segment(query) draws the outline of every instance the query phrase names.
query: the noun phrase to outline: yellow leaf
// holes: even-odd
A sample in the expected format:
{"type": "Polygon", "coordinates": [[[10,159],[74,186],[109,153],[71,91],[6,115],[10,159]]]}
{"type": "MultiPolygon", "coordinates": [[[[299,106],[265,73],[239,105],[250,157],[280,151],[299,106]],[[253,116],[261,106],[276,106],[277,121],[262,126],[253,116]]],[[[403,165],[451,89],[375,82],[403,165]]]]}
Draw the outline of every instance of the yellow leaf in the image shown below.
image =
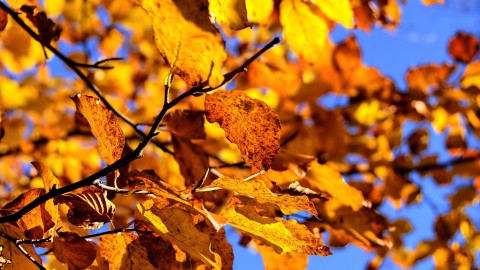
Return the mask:
{"type": "Polygon", "coordinates": [[[438,108],[432,111],[432,117],[433,119],[431,123],[436,133],[441,133],[444,131],[448,124],[448,120],[449,116],[448,112],[442,107],[438,107],[438,108]]]}
{"type": "Polygon", "coordinates": [[[45,1],[44,2],[44,10],[48,16],[55,17],[59,16],[63,10],[65,6],[65,0],[47,0],[45,1]]]}
{"type": "Polygon", "coordinates": [[[306,269],[308,264],[308,255],[295,252],[291,252],[283,254],[277,254],[273,248],[268,246],[262,245],[256,245],[255,247],[258,252],[262,255],[265,267],[265,270],[294,270],[298,269],[299,270],[306,269]]]}
{"type": "Polygon", "coordinates": [[[267,23],[274,9],[274,1],[272,0],[265,0],[261,1],[253,0],[246,0],[245,2],[249,21],[254,23],[265,24],[267,23]]]}
{"type": "Polygon", "coordinates": [[[377,122],[378,120],[382,119],[386,116],[386,112],[384,112],[380,106],[381,105],[379,101],[377,99],[373,99],[373,100],[363,102],[359,105],[354,114],[355,119],[360,123],[367,126],[370,126],[377,122]]]}
{"type": "Polygon", "coordinates": [[[461,87],[464,89],[474,86],[480,88],[480,61],[476,61],[468,64],[467,65],[461,79],[461,87]]]}
{"type": "Polygon", "coordinates": [[[101,255],[108,263],[108,268],[112,270],[129,269],[156,269],[150,262],[148,258],[148,254],[146,248],[142,246],[137,235],[132,233],[120,233],[118,234],[113,234],[105,235],[100,238],[99,244],[101,251],[101,255]]]}
{"type": "Polygon", "coordinates": [[[351,30],[354,26],[353,20],[354,16],[351,4],[350,5],[350,0],[311,0],[315,5],[319,7],[326,16],[335,21],[341,24],[347,28],[351,30]]]}
{"type": "Polygon", "coordinates": [[[280,21],[283,27],[285,39],[291,47],[293,51],[300,55],[309,62],[312,63],[321,57],[321,52],[327,39],[328,27],[326,23],[312,8],[309,4],[301,0],[285,0],[280,3],[280,21]]]}
{"type": "MultiPolygon", "coordinates": [[[[50,168],[43,163],[39,162],[32,162],[32,164],[35,168],[42,179],[43,181],[44,188],[46,192],[50,192],[53,188],[58,188],[59,184],[59,182],[57,178],[53,175],[53,173],[50,168]]],[[[51,215],[53,223],[56,224],[58,223],[60,218],[58,212],[58,206],[54,205],[53,200],[48,200],[45,204],[45,208],[49,213],[51,215]]]]}
{"type": "Polygon", "coordinates": [[[364,199],[362,193],[358,190],[346,183],[343,178],[341,174],[328,165],[322,165],[315,161],[312,165],[305,178],[311,186],[315,189],[326,192],[335,198],[339,200],[342,204],[347,205],[351,207],[356,211],[360,209],[362,205],[364,199]]]}
{"type": "Polygon", "coordinates": [[[261,170],[268,170],[279,150],[280,146],[280,121],[277,113],[273,110],[264,102],[248,97],[244,92],[237,90],[230,91],[220,90],[213,94],[207,95],[205,102],[206,117],[209,122],[218,122],[225,131],[227,139],[238,146],[244,160],[261,170]]]}
{"type": "Polygon", "coordinates": [[[178,75],[190,85],[197,85],[206,82],[213,87],[220,85],[223,80],[223,75],[221,71],[222,65],[226,58],[226,54],[223,41],[219,32],[210,21],[209,17],[207,0],[183,0],[179,1],[167,0],[140,0],[139,3],[149,14],[155,35],[155,42],[160,53],[167,63],[172,67],[173,73],[178,75]]]}
{"type": "Polygon", "coordinates": [[[237,205],[233,199],[231,205],[219,214],[228,219],[228,224],[252,236],[273,247],[277,253],[284,253],[293,251],[308,254],[326,256],[332,254],[328,247],[324,245],[321,239],[314,236],[304,225],[300,224],[295,220],[284,220],[280,218],[261,217],[256,211],[254,205],[237,205]]]}
{"type": "Polygon", "coordinates": [[[113,112],[103,107],[98,99],[90,96],[82,95],[79,94],[71,98],[76,104],[77,110],[85,117],[89,124],[93,135],[97,138],[100,155],[107,164],[111,164],[121,158],[125,144],[125,137],[116,117],[113,112]]]}
{"type": "Polygon", "coordinates": [[[197,229],[193,223],[193,219],[191,214],[177,207],[164,207],[156,203],[152,200],[149,200],[138,205],[135,214],[135,219],[152,225],[147,225],[150,229],[159,234],[168,241],[176,245],[193,257],[202,261],[211,267],[217,269],[221,269],[221,259],[219,255],[210,250],[211,236],[203,233],[197,229]]]}
{"type": "MultiPolygon", "coordinates": [[[[1,268],[4,270],[31,269],[36,269],[37,267],[28,259],[24,255],[18,248],[14,243],[8,240],[3,237],[0,237],[0,260],[3,264],[1,268]]],[[[18,228],[8,223],[0,224],[0,233],[5,234],[17,239],[22,239],[23,235],[18,228]]],[[[22,245],[26,252],[34,259],[41,264],[41,260],[35,251],[33,245],[22,245]]]]}
{"type": "Polygon", "coordinates": [[[275,194],[271,192],[263,181],[259,180],[253,180],[244,182],[242,179],[224,176],[215,180],[208,186],[202,188],[198,191],[207,190],[217,187],[230,190],[242,196],[253,197],[260,203],[272,203],[277,205],[284,214],[289,215],[302,211],[309,211],[312,215],[317,216],[317,212],[312,202],[310,202],[307,196],[294,196],[279,194],[275,194]]]}
{"type": "Polygon", "coordinates": [[[245,0],[209,0],[209,7],[210,13],[215,19],[218,24],[224,25],[232,29],[236,30],[240,30],[245,28],[249,26],[246,7],[245,0]]]}

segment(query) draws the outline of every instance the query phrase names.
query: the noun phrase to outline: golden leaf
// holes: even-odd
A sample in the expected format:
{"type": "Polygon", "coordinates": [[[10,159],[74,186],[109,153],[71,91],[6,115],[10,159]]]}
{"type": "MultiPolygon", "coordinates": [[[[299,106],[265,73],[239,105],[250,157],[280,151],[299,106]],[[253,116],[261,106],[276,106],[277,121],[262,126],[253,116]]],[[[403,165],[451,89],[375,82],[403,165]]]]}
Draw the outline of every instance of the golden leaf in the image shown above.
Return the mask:
{"type": "Polygon", "coordinates": [[[77,94],[72,99],[75,103],[77,109],[87,120],[91,128],[92,134],[97,138],[100,155],[107,164],[111,164],[121,158],[125,144],[125,137],[123,132],[114,113],[100,105],[100,101],[96,98],[89,96],[77,94]]]}
{"type": "Polygon", "coordinates": [[[286,40],[294,52],[296,52],[309,62],[313,63],[321,57],[321,52],[327,39],[328,29],[326,22],[313,10],[313,7],[301,0],[285,0],[280,3],[280,21],[283,27],[285,40],[286,40]]]}
{"type": "Polygon", "coordinates": [[[316,210],[312,202],[310,202],[307,196],[294,196],[279,194],[275,194],[271,192],[263,181],[259,180],[253,180],[244,182],[242,179],[224,176],[215,180],[209,185],[198,190],[198,191],[207,190],[217,187],[230,190],[242,196],[253,197],[260,203],[272,203],[278,206],[283,213],[287,215],[302,211],[309,211],[312,215],[317,216],[316,210]]]}
{"type": "Polygon", "coordinates": [[[190,213],[177,207],[165,207],[156,203],[152,200],[148,200],[136,206],[135,219],[143,222],[147,222],[150,229],[161,236],[166,240],[173,243],[192,256],[202,261],[211,267],[217,269],[221,269],[221,259],[218,254],[210,250],[211,236],[203,233],[197,229],[193,223],[193,219],[190,213]]]}
{"type": "Polygon", "coordinates": [[[421,0],[423,4],[427,5],[442,4],[444,3],[444,0],[421,0]]]}
{"type": "Polygon", "coordinates": [[[84,269],[91,265],[95,260],[97,252],[96,245],[93,243],[88,241],[81,237],[77,234],[72,232],[59,232],[53,239],[53,252],[57,259],[62,262],[67,264],[70,270],[77,269],[84,269]]]}
{"type": "Polygon", "coordinates": [[[173,73],[178,75],[190,85],[196,86],[206,82],[212,87],[216,87],[222,83],[224,78],[221,69],[226,58],[226,54],[223,41],[219,32],[210,21],[209,17],[207,0],[183,0],[179,1],[167,0],[139,0],[140,5],[146,10],[151,20],[155,35],[155,42],[160,53],[167,63],[171,66],[173,73]]]}
{"type": "Polygon", "coordinates": [[[461,87],[464,89],[474,86],[478,88],[480,88],[480,61],[476,61],[468,64],[467,65],[461,79],[461,87]]]}
{"type": "MultiPolygon", "coordinates": [[[[3,237],[0,237],[0,255],[1,261],[0,268],[4,270],[32,269],[34,269],[37,267],[28,259],[27,259],[14,243],[10,241],[3,237]]],[[[23,233],[16,227],[8,223],[0,224],[0,233],[5,234],[17,239],[23,239],[23,233]]],[[[33,245],[28,244],[27,246],[25,243],[22,247],[31,257],[41,264],[42,262],[40,258],[37,254],[35,250],[33,245]]]]}
{"type": "Polygon", "coordinates": [[[349,0],[312,0],[310,1],[319,7],[326,16],[335,21],[341,24],[348,29],[352,29],[354,26],[353,18],[354,16],[352,8],[349,0]]]}
{"type": "Polygon", "coordinates": [[[274,9],[274,1],[272,0],[265,0],[261,1],[253,0],[246,0],[245,2],[248,16],[248,20],[253,23],[266,24],[272,13],[274,9]]]}
{"type": "MultiPolygon", "coordinates": [[[[55,188],[58,188],[59,182],[57,178],[54,175],[50,168],[43,163],[34,161],[32,164],[35,168],[43,181],[45,191],[48,192],[55,188]]],[[[45,208],[51,216],[54,224],[58,223],[60,218],[58,212],[58,206],[54,205],[53,200],[48,200],[45,204],[45,208]]]]}
{"type": "Polygon", "coordinates": [[[280,254],[276,253],[274,249],[271,247],[263,245],[255,245],[255,249],[262,255],[264,264],[265,266],[265,270],[300,270],[307,269],[308,261],[308,255],[296,252],[289,252],[284,254],[280,254]]]}
{"type": "Polygon", "coordinates": [[[307,173],[306,177],[304,178],[312,188],[318,190],[326,192],[335,198],[339,200],[342,204],[347,205],[351,207],[355,210],[359,210],[362,206],[364,198],[361,192],[353,187],[347,184],[344,180],[341,174],[328,165],[322,165],[316,162],[314,162],[311,167],[311,168],[307,173]]]}
{"type": "Polygon", "coordinates": [[[101,256],[108,262],[108,269],[114,270],[125,269],[156,269],[150,262],[148,259],[148,254],[146,248],[141,244],[138,236],[133,233],[120,233],[118,234],[113,234],[105,235],[100,238],[99,244],[101,252],[101,256]]]}
{"type": "Polygon", "coordinates": [[[276,112],[271,109],[268,105],[261,101],[248,97],[244,92],[237,90],[230,91],[220,90],[213,94],[207,95],[205,102],[206,117],[209,122],[218,122],[225,131],[227,139],[237,145],[241,153],[244,160],[261,170],[268,170],[280,148],[280,121],[276,112]]]}
{"type": "Polygon", "coordinates": [[[220,25],[224,25],[232,29],[236,30],[240,30],[245,28],[249,26],[247,15],[247,11],[246,7],[245,0],[209,0],[209,7],[210,13],[220,25]]]}
{"type": "Polygon", "coordinates": [[[280,218],[261,217],[256,211],[254,205],[236,205],[238,201],[233,200],[230,205],[219,214],[228,219],[228,224],[248,234],[253,237],[260,239],[264,243],[273,247],[277,253],[293,252],[292,251],[308,254],[325,256],[331,254],[329,248],[323,244],[322,240],[313,235],[304,225],[300,224],[295,220],[284,220],[280,218]]]}

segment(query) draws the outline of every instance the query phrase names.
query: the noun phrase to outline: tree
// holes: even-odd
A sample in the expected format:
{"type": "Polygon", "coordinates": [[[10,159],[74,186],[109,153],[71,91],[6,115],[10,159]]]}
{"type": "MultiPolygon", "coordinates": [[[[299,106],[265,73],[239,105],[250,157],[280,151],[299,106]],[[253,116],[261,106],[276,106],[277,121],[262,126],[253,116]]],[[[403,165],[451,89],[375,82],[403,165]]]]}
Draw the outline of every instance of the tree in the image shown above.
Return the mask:
{"type": "MultiPolygon", "coordinates": [[[[251,245],[262,254],[267,269],[306,268],[309,255],[333,256],[330,247],[341,247],[351,243],[377,254],[368,267],[377,269],[386,257],[407,268],[432,255],[438,269],[473,268],[480,234],[465,210],[478,199],[480,155],[473,142],[480,136],[480,107],[478,40],[471,34],[459,32],[447,46],[454,63],[424,65],[409,70],[405,76],[409,87],[401,90],[378,70],[362,63],[360,48],[354,35],[335,45],[328,38],[329,31],[338,24],[346,28],[396,27],[400,22],[400,6],[396,0],[314,0],[249,1],[218,0],[46,1],[41,5],[35,1],[0,2],[0,64],[2,75],[0,79],[0,201],[0,265],[6,269],[54,268],[63,262],[70,269],[232,269],[233,251],[226,238],[224,226],[229,225],[242,234],[242,245],[251,245]],[[456,190],[447,213],[438,213],[433,229],[436,235],[412,250],[403,246],[403,237],[413,230],[408,220],[390,220],[377,209],[388,200],[397,208],[429,202],[425,193],[414,180],[413,174],[433,177],[438,185],[448,186],[454,177],[464,177],[469,184],[456,190]],[[437,155],[427,155],[430,137],[438,133],[447,136],[444,147],[450,154],[450,160],[440,162],[437,155]],[[327,94],[348,96],[347,105],[326,109],[316,101],[327,94]],[[407,137],[404,126],[420,123],[407,137]],[[464,242],[451,241],[459,233],[464,242]],[[328,243],[322,242],[323,233],[328,232],[328,243]]],[[[443,2],[422,0],[426,5],[443,2]]]]}

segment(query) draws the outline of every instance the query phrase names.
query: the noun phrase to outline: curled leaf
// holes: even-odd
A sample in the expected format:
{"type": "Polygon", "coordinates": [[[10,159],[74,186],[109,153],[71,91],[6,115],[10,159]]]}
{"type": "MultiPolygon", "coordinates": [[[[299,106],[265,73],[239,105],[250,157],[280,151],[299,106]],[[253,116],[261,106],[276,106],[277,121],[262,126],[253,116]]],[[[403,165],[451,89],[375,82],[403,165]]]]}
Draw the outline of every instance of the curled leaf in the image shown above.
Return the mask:
{"type": "Polygon", "coordinates": [[[67,214],[67,216],[70,222],[75,225],[87,229],[97,229],[103,226],[103,223],[110,222],[113,217],[115,210],[115,205],[106,197],[106,193],[98,189],[92,188],[84,190],[82,193],[76,194],[67,194],[59,196],[55,198],[55,204],[64,203],[70,208],[67,214]]]}
{"type": "Polygon", "coordinates": [[[218,122],[225,131],[227,139],[238,146],[243,159],[257,168],[261,170],[267,170],[271,167],[272,163],[280,148],[280,121],[277,113],[262,101],[248,97],[244,92],[238,90],[230,91],[220,90],[213,94],[207,95],[205,102],[206,117],[209,122],[218,122]]]}
{"type": "Polygon", "coordinates": [[[71,232],[59,232],[53,239],[53,252],[56,257],[59,261],[67,264],[70,270],[79,269],[84,269],[90,266],[94,261],[96,257],[97,250],[95,244],[86,240],[75,233],[71,232]]]}

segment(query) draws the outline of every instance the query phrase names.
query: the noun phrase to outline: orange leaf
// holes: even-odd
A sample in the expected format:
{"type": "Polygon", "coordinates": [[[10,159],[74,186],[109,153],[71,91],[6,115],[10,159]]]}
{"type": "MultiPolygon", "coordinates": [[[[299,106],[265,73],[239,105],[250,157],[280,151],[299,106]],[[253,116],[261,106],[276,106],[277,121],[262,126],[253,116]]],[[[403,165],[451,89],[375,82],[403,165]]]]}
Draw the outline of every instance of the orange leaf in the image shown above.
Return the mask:
{"type": "MultiPolygon", "coordinates": [[[[33,264],[33,262],[26,258],[24,255],[15,244],[16,243],[10,241],[3,237],[0,237],[0,268],[4,270],[30,269],[34,269],[38,268],[33,264]]],[[[23,239],[23,234],[20,229],[8,223],[0,224],[0,233],[4,234],[17,239],[23,239]]],[[[37,254],[33,246],[29,244],[23,244],[22,247],[31,257],[41,264],[42,262],[40,258],[37,254]]]]}
{"type": "Polygon", "coordinates": [[[242,196],[253,197],[260,203],[272,203],[278,206],[283,213],[287,215],[290,215],[297,212],[306,211],[317,217],[317,212],[312,202],[310,202],[307,196],[294,196],[279,194],[275,194],[271,192],[263,181],[259,180],[253,180],[245,182],[241,179],[237,178],[233,178],[226,176],[224,176],[215,180],[209,185],[198,190],[198,191],[209,190],[216,187],[230,190],[242,196]]]}
{"type": "Polygon", "coordinates": [[[208,157],[204,152],[201,147],[197,145],[192,143],[189,139],[178,137],[172,134],[172,142],[175,152],[175,158],[179,164],[180,170],[185,179],[185,186],[189,186],[193,185],[201,180],[207,170],[209,166],[209,161],[208,157]]]}
{"type": "Polygon", "coordinates": [[[410,91],[414,91],[418,93],[428,94],[428,90],[432,87],[438,87],[444,84],[455,69],[456,67],[448,64],[438,65],[433,64],[421,66],[417,68],[410,68],[405,75],[405,78],[408,84],[410,91]]]}
{"type": "Polygon", "coordinates": [[[349,78],[352,73],[361,65],[361,52],[357,40],[352,34],[351,36],[347,37],[343,42],[336,46],[333,52],[333,62],[336,69],[341,72],[344,78],[349,78]]]}
{"type": "Polygon", "coordinates": [[[201,111],[187,110],[177,110],[170,112],[165,116],[164,121],[171,132],[175,135],[190,139],[205,139],[206,137],[204,126],[204,118],[205,112],[201,111]]]}
{"type": "Polygon", "coordinates": [[[147,12],[150,17],[155,35],[155,42],[160,53],[167,63],[171,66],[173,73],[178,75],[190,85],[196,86],[207,81],[210,86],[215,87],[219,85],[223,82],[222,66],[227,56],[224,48],[224,44],[220,33],[210,21],[208,9],[209,4],[207,0],[182,0],[178,1],[168,0],[136,0],[147,12]]]}
{"type": "Polygon", "coordinates": [[[120,233],[118,234],[112,234],[101,236],[99,243],[102,257],[108,262],[108,269],[114,270],[125,269],[155,269],[148,259],[147,249],[141,244],[138,236],[133,233],[120,233]]]}
{"type": "Polygon", "coordinates": [[[71,232],[59,232],[53,239],[53,252],[56,257],[59,261],[67,264],[70,270],[79,269],[84,269],[90,266],[95,260],[97,252],[96,245],[82,238],[78,234],[71,232]]]}
{"type": "MultiPolygon", "coordinates": [[[[17,224],[24,232],[25,237],[29,239],[39,239],[43,238],[44,233],[54,226],[56,224],[52,221],[52,217],[45,207],[45,203],[44,203],[30,211],[17,221],[17,224]]],[[[12,214],[18,211],[39,197],[45,194],[45,190],[41,188],[37,188],[25,192],[20,195],[14,200],[5,205],[0,211],[1,215],[3,216],[12,214]]]]}
{"type": "Polygon", "coordinates": [[[77,109],[87,120],[91,128],[92,134],[97,138],[100,155],[107,164],[111,164],[121,158],[125,143],[125,137],[123,132],[114,113],[100,105],[100,101],[96,98],[89,96],[79,94],[71,98],[75,103],[77,109]]]}
{"type": "Polygon", "coordinates": [[[210,13],[217,23],[224,25],[232,29],[236,30],[240,30],[245,28],[249,26],[246,7],[245,0],[209,0],[209,7],[210,13]]]}
{"type": "Polygon", "coordinates": [[[264,102],[249,97],[243,92],[238,90],[230,91],[220,90],[213,94],[207,95],[205,102],[205,109],[207,112],[207,119],[210,123],[214,122],[218,122],[225,131],[227,139],[238,146],[243,159],[257,168],[261,170],[267,170],[271,167],[272,163],[280,148],[280,121],[277,113],[273,110],[264,102]]]}
{"type": "Polygon", "coordinates": [[[87,229],[97,229],[103,226],[105,222],[110,222],[113,217],[115,210],[115,206],[106,196],[106,192],[101,191],[100,189],[90,188],[79,194],[67,194],[59,196],[54,199],[55,204],[64,203],[70,208],[67,215],[70,222],[75,225],[87,229]]]}
{"type": "Polygon", "coordinates": [[[328,165],[322,165],[314,161],[311,168],[304,179],[307,180],[309,185],[316,190],[318,190],[326,192],[335,198],[339,200],[342,204],[347,205],[351,207],[355,210],[359,210],[362,206],[364,198],[361,192],[353,187],[347,184],[344,180],[341,174],[328,165]]]}
{"type": "Polygon", "coordinates": [[[454,37],[450,39],[448,47],[448,51],[451,57],[457,61],[465,63],[472,61],[478,51],[479,47],[478,41],[476,37],[470,34],[463,32],[458,32],[454,37]]]}
{"type": "Polygon", "coordinates": [[[265,270],[300,270],[307,269],[308,261],[308,256],[309,255],[295,252],[289,252],[284,254],[280,254],[276,253],[274,249],[271,247],[263,245],[255,245],[255,249],[262,255],[264,264],[265,266],[265,270]]]}

